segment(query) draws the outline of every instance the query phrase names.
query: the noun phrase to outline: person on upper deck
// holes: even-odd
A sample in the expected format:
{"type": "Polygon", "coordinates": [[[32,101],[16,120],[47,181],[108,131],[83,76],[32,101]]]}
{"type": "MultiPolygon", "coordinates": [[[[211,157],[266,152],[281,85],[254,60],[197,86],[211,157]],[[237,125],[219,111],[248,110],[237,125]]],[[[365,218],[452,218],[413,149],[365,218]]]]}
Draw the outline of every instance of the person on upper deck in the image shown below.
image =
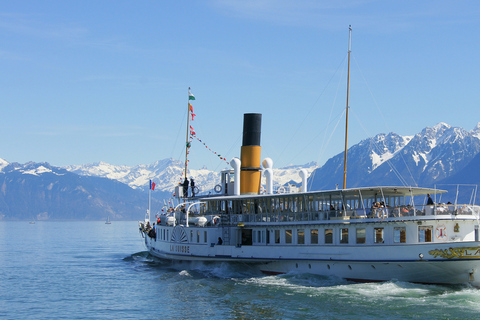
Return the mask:
{"type": "Polygon", "coordinates": [[[193,177],[190,180],[190,184],[192,197],[195,197],[195,185],[193,177]]]}
{"type": "Polygon", "coordinates": [[[184,198],[187,198],[188,196],[188,192],[189,182],[187,178],[186,177],[182,185],[183,187],[183,194],[184,198]]]}
{"type": "Polygon", "coordinates": [[[427,194],[428,200],[427,201],[427,205],[434,205],[434,203],[430,195],[431,194],[427,194]]]}

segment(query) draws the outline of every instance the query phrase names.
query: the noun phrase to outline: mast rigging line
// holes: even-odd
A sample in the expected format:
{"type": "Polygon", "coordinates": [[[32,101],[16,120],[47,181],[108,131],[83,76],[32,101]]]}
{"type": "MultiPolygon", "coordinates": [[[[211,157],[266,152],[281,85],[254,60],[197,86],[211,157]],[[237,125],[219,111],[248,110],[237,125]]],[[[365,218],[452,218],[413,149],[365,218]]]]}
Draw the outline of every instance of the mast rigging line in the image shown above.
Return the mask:
{"type": "MultiPolygon", "coordinates": [[[[285,152],[292,141],[298,133],[299,129],[304,126],[303,125],[307,118],[310,118],[310,115],[319,101],[320,99],[324,94],[332,81],[337,74],[339,70],[343,70],[343,65],[345,64],[346,58],[348,56],[345,56],[337,67],[335,71],[327,83],[324,87],[322,91],[310,108],[303,119],[297,127],[295,131],[290,137],[290,138],[286,144],[284,144],[284,147],[277,156],[277,158],[280,158],[283,153],[285,152]]],[[[331,110],[329,120],[329,124],[330,122],[331,116],[335,103],[334,103],[331,110]]],[[[338,88],[337,91],[334,101],[335,101],[338,94],[338,88]]],[[[340,79],[341,79],[343,75],[343,71],[340,77],[340,79]]],[[[328,124],[327,127],[328,129],[328,124]]]]}
{"type": "MultiPolygon", "coordinates": [[[[174,144],[172,148],[171,157],[173,157],[174,152],[177,145],[178,139],[183,128],[184,121],[186,112],[185,111],[182,117],[182,121],[181,119],[180,124],[178,127],[179,128],[177,134],[174,144]]],[[[181,153],[176,159],[180,161],[181,161],[180,159],[185,152],[186,145],[184,145],[180,152],[181,153]]]]}
{"type": "MultiPolygon", "coordinates": [[[[400,181],[401,182],[403,186],[409,186],[407,182],[389,159],[385,161],[390,167],[394,173],[400,181]]],[[[371,135],[366,129],[363,125],[358,117],[355,112],[353,114],[360,125],[366,134],[372,137],[371,135]]],[[[381,153],[381,150],[378,145],[374,142],[372,143],[375,149],[380,153],[381,153]]],[[[397,153],[400,151],[401,151],[400,149],[397,153]]]]}
{"type": "MultiPolygon", "coordinates": [[[[333,135],[336,130],[346,111],[344,108],[342,112],[338,117],[338,120],[327,141],[326,145],[328,145],[330,141],[333,136],[333,135]]],[[[312,186],[316,171],[317,170],[314,170],[311,175],[310,178],[310,184],[309,188],[313,187],[312,186]]],[[[326,129],[325,131],[325,136],[326,134],[326,129]]]]}
{"type": "MultiPolygon", "coordinates": [[[[379,113],[381,117],[388,132],[393,132],[390,128],[381,110],[365,77],[361,69],[355,56],[353,56],[354,61],[357,68],[361,76],[363,81],[366,86],[375,105],[375,106],[379,113]]],[[[414,183],[414,185],[418,187],[418,184],[413,176],[413,175],[406,162],[406,161],[401,152],[400,151],[400,156],[411,178],[414,183]]],[[[397,176],[404,185],[404,187],[408,185],[405,179],[399,174],[398,176],[397,176]]],[[[372,134],[365,129],[357,117],[357,120],[361,125],[364,130],[367,134],[367,135],[372,136],[372,134]]],[[[393,164],[391,164],[391,168],[393,169],[393,164]]],[[[395,170],[399,173],[399,172],[395,167],[395,170]]],[[[387,162],[391,163],[388,159],[387,162]]]]}

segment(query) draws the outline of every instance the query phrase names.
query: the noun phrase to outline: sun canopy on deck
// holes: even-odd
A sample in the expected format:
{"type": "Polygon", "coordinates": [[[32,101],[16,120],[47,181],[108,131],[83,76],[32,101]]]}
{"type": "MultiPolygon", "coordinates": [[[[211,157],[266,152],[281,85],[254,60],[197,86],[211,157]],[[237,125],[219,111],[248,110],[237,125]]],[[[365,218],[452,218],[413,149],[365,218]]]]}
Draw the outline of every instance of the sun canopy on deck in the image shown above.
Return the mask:
{"type": "MultiPolygon", "coordinates": [[[[224,200],[249,199],[261,197],[274,197],[302,195],[309,196],[314,195],[331,198],[331,199],[338,198],[340,199],[361,197],[364,198],[373,198],[377,196],[392,197],[399,197],[418,196],[430,194],[432,195],[446,193],[446,190],[434,189],[429,188],[409,187],[385,186],[378,186],[374,187],[369,187],[355,188],[320,191],[312,191],[304,193],[288,193],[267,195],[267,194],[254,195],[228,196],[215,196],[216,199],[220,198],[224,200]]],[[[206,197],[205,200],[211,198],[212,197],[206,197]]]]}

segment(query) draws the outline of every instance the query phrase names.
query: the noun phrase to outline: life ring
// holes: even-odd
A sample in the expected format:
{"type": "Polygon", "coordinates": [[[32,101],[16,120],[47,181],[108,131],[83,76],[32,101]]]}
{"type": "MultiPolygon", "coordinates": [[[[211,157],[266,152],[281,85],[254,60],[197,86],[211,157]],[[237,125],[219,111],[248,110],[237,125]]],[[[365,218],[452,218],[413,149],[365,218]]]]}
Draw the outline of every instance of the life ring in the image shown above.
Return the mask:
{"type": "Polygon", "coordinates": [[[217,226],[215,225],[217,225],[219,221],[218,222],[219,219],[218,218],[214,218],[213,221],[213,225],[217,226]]]}
{"type": "Polygon", "coordinates": [[[199,189],[196,185],[193,189],[193,191],[196,195],[197,194],[199,193],[199,189]]]}
{"type": "Polygon", "coordinates": [[[264,194],[265,192],[265,187],[264,189],[263,184],[260,188],[260,194],[264,194]]]}
{"type": "Polygon", "coordinates": [[[220,184],[218,184],[214,187],[214,191],[217,193],[220,193],[222,190],[222,188],[220,184]]]}
{"type": "Polygon", "coordinates": [[[278,194],[284,194],[285,193],[285,189],[282,185],[282,187],[280,187],[277,191],[278,194]]]}

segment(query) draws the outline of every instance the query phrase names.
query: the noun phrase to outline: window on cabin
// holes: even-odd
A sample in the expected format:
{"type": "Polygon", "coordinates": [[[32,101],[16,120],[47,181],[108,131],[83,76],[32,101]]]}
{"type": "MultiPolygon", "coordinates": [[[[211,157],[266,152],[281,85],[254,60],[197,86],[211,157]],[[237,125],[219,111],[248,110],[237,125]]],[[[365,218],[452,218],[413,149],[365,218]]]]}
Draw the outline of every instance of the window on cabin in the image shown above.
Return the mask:
{"type": "Polygon", "coordinates": [[[279,244],[280,242],[280,230],[275,230],[275,243],[279,244]]]}
{"type": "Polygon", "coordinates": [[[330,244],[333,243],[333,229],[325,229],[325,242],[326,244],[330,244]]]}
{"type": "Polygon", "coordinates": [[[432,236],[433,226],[419,226],[418,229],[418,241],[421,242],[432,242],[432,236]]]}
{"type": "Polygon", "coordinates": [[[384,243],[384,228],[374,228],[374,232],[375,236],[374,241],[376,243],[384,243]]]}
{"type": "Polygon", "coordinates": [[[304,229],[298,229],[297,232],[297,244],[305,244],[305,234],[304,229]]]}
{"type": "Polygon", "coordinates": [[[348,228],[341,228],[340,237],[340,243],[348,243],[348,228]]]}
{"type": "Polygon", "coordinates": [[[357,228],[356,231],[356,243],[358,244],[362,244],[366,243],[366,229],[364,228],[357,228]]]}
{"type": "Polygon", "coordinates": [[[207,231],[204,231],[204,242],[207,243],[207,231]]]}
{"type": "Polygon", "coordinates": [[[394,230],[394,243],[406,243],[406,227],[395,227],[394,230]]]}
{"type": "Polygon", "coordinates": [[[285,230],[285,243],[292,243],[292,230],[285,230]]]}
{"type": "Polygon", "coordinates": [[[200,241],[200,231],[197,231],[197,243],[201,242],[200,241]]]}
{"type": "Polygon", "coordinates": [[[318,244],[318,229],[311,229],[310,232],[310,243],[313,244],[318,244]]]}

